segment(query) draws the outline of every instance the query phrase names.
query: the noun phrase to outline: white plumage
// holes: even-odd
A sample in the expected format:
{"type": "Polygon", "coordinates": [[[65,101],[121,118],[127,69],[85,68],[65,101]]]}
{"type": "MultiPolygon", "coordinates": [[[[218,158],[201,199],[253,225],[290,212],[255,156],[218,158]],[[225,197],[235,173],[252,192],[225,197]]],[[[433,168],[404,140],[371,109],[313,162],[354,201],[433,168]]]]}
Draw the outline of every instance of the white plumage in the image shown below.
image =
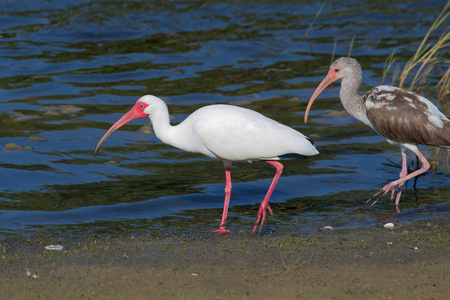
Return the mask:
{"type": "Polygon", "coordinates": [[[318,154],[311,140],[299,132],[251,110],[231,105],[211,105],[198,109],[179,124],[174,126],[170,124],[168,109],[164,101],[154,96],[148,95],[140,98],[131,110],[113,125],[98,143],[95,151],[96,155],[99,148],[106,138],[114,131],[132,119],[149,117],[152,123],[155,134],[162,142],[189,152],[199,153],[217,159],[222,160],[226,171],[226,181],[224,210],[220,227],[215,231],[221,233],[229,231],[225,228],[226,218],[231,191],[231,185],[230,168],[233,161],[245,161],[264,160],[276,167],[277,172],[266,196],[262,202],[255,225],[254,232],[258,224],[263,225],[267,208],[272,213],[268,203],[271,194],[282,171],[283,167],[278,161],[282,155],[295,154],[308,156],[318,154]]]}

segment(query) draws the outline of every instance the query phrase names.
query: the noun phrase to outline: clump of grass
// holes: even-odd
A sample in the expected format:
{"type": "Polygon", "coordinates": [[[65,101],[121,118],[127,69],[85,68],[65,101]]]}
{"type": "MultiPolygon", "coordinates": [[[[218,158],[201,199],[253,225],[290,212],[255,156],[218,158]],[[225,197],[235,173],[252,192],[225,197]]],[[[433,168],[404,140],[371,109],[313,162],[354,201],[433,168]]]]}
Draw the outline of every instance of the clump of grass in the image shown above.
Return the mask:
{"type": "MultiPolygon", "coordinates": [[[[445,28],[437,41],[433,45],[428,42],[431,35],[441,27],[446,19],[450,16],[450,2],[449,0],[428,31],[415,53],[404,66],[403,69],[398,65],[394,69],[393,74],[392,83],[396,83],[400,87],[406,87],[412,90],[421,88],[425,86],[428,79],[431,75],[436,76],[441,78],[439,82],[435,86],[438,92],[438,99],[450,98],[450,71],[448,55],[448,48],[450,45],[450,25],[445,28]],[[406,82],[411,78],[409,86],[406,86],[406,82]],[[445,70],[446,66],[449,69],[445,70]]],[[[383,83],[389,71],[395,62],[395,49],[386,59],[383,75],[383,83]]]]}

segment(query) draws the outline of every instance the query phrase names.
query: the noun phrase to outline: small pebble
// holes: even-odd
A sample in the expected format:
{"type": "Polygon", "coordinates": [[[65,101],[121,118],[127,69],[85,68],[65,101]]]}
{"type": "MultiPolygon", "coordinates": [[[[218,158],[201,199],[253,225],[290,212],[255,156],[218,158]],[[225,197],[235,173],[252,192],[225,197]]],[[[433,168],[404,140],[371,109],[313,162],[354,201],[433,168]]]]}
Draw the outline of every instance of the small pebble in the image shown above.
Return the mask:
{"type": "Polygon", "coordinates": [[[324,226],[323,229],[326,230],[333,230],[335,229],[331,226],[324,226]]]}
{"type": "Polygon", "coordinates": [[[59,108],[61,112],[61,113],[66,114],[70,114],[77,113],[85,109],[72,105],[61,105],[59,108]]]}
{"type": "Polygon", "coordinates": [[[44,114],[47,115],[53,115],[53,116],[57,115],[61,115],[62,114],[58,111],[48,110],[49,111],[45,111],[44,114]]]}
{"type": "Polygon", "coordinates": [[[47,140],[46,138],[37,136],[30,136],[26,139],[33,141],[38,141],[42,142],[47,140]]]}
{"type": "Polygon", "coordinates": [[[148,124],[143,126],[140,129],[140,130],[144,135],[148,135],[153,134],[153,130],[151,125],[148,124]]]}
{"type": "Polygon", "coordinates": [[[5,145],[4,148],[9,151],[24,150],[30,150],[33,148],[28,146],[24,147],[19,145],[15,143],[12,142],[5,145]]]}
{"type": "Polygon", "coordinates": [[[24,121],[32,119],[39,118],[39,116],[37,115],[25,115],[19,112],[18,113],[14,113],[12,116],[15,122],[16,121],[24,121]]]}
{"type": "Polygon", "coordinates": [[[395,225],[393,224],[395,223],[386,223],[385,225],[384,223],[384,228],[391,229],[393,229],[395,225]]]}
{"type": "Polygon", "coordinates": [[[53,106],[43,107],[43,110],[47,111],[45,113],[45,114],[52,115],[59,115],[60,113],[65,114],[72,114],[77,113],[85,109],[78,107],[74,105],[60,105],[58,106],[53,106]]]}
{"type": "Polygon", "coordinates": [[[345,117],[349,117],[349,114],[344,110],[333,110],[326,114],[328,116],[334,116],[345,117]]]}
{"type": "Polygon", "coordinates": [[[27,268],[26,269],[26,275],[34,279],[40,278],[39,277],[37,274],[36,272],[36,274],[32,274],[30,270],[27,268]]]}
{"type": "Polygon", "coordinates": [[[63,249],[64,247],[61,245],[49,245],[44,247],[46,248],[44,249],[51,250],[58,250],[58,251],[63,249]]]}
{"type": "Polygon", "coordinates": [[[251,101],[246,99],[240,99],[242,100],[237,100],[229,102],[229,104],[239,106],[246,105],[251,103],[251,101]]]}
{"type": "Polygon", "coordinates": [[[7,144],[4,147],[5,149],[10,151],[19,150],[23,150],[23,147],[19,145],[18,145],[15,143],[12,142],[7,144]]]}

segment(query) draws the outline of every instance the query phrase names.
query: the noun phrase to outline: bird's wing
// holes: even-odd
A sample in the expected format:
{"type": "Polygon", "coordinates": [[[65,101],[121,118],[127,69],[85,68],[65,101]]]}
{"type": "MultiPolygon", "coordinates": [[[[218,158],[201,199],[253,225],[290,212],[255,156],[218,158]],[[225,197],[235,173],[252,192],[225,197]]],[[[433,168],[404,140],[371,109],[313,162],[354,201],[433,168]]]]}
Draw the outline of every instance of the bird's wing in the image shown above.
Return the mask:
{"type": "Polygon", "coordinates": [[[197,132],[204,145],[212,152],[220,158],[232,161],[267,159],[276,159],[278,156],[289,153],[296,153],[306,155],[312,155],[317,154],[317,151],[310,141],[300,133],[289,127],[279,123],[251,110],[238,107],[223,105],[225,106],[212,106],[216,110],[211,110],[207,116],[202,116],[195,126],[197,132]]]}
{"type": "Polygon", "coordinates": [[[382,136],[392,141],[399,143],[420,144],[436,146],[450,146],[450,121],[445,115],[441,113],[435,105],[427,99],[419,95],[408,90],[390,86],[379,86],[369,91],[363,98],[367,116],[373,128],[382,136]]]}

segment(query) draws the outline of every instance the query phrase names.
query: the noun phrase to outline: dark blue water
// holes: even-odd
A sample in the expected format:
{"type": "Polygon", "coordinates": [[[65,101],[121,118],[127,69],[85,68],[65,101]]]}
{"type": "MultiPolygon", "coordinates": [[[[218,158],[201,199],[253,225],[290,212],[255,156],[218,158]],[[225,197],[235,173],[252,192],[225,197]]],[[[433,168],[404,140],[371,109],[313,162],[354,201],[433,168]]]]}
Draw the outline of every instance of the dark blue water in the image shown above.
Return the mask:
{"type": "MultiPolygon", "coordinates": [[[[266,218],[265,231],[309,232],[327,224],[337,228],[352,228],[377,225],[388,219],[405,222],[448,215],[450,208],[449,176],[443,151],[439,152],[438,167],[415,180],[408,182],[401,200],[402,213],[396,214],[388,197],[373,207],[363,205],[366,200],[389,181],[397,178],[401,159],[399,149],[386,143],[368,128],[352,118],[334,113],[343,109],[338,99],[338,83],[324,91],[313,107],[308,125],[303,124],[304,109],[313,91],[325,75],[336,43],[335,57],[351,55],[360,61],[364,70],[362,92],[381,83],[385,58],[395,50],[400,63],[412,55],[446,1],[341,1],[326,4],[306,38],[305,34],[322,4],[309,1],[224,1],[217,3],[201,1],[28,1],[14,0],[0,3],[0,172],[1,180],[0,209],[0,235],[5,236],[27,235],[42,231],[69,236],[73,234],[126,234],[179,233],[212,230],[219,226],[222,211],[225,177],[222,163],[164,145],[147,129],[149,120],[139,119],[125,126],[108,138],[97,157],[93,156],[94,148],[107,129],[128,110],[141,95],[154,94],[167,102],[175,124],[198,108],[211,103],[230,103],[253,109],[311,136],[321,154],[306,160],[285,161],[285,170],[270,201],[275,214],[266,218]],[[12,151],[3,147],[10,143],[32,148],[12,151]]],[[[232,168],[233,192],[227,227],[235,232],[250,232],[258,209],[274,174],[274,169],[263,161],[250,164],[238,163],[232,168]]],[[[436,153],[433,148],[423,148],[427,157],[432,159],[436,153]]],[[[435,103],[437,95],[431,91],[426,96],[435,103]]],[[[429,79],[430,85],[440,80],[437,74],[429,79]]],[[[435,41],[442,29],[431,37],[435,41]]]]}

